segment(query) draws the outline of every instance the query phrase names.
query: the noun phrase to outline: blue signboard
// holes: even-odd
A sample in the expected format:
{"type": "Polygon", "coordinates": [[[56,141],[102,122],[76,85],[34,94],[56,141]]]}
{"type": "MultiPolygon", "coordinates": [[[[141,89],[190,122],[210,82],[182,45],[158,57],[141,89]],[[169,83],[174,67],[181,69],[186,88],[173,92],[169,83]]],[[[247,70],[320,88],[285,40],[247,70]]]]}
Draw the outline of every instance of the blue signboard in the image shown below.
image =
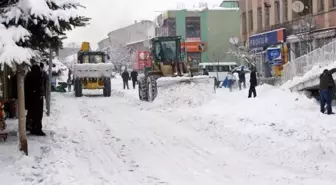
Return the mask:
{"type": "Polygon", "coordinates": [[[250,49],[254,48],[263,47],[274,45],[284,42],[285,42],[286,37],[285,36],[285,29],[280,29],[272,31],[253,35],[250,37],[249,38],[249,45],[250,49]]]}
{"type": "Polygon", "coordinates": [[[267,50],[267,58],[269,63],[273,65],[280,65],[282,62],[281,49],[279,48],[270,48],[268,49],[267,50]]]}

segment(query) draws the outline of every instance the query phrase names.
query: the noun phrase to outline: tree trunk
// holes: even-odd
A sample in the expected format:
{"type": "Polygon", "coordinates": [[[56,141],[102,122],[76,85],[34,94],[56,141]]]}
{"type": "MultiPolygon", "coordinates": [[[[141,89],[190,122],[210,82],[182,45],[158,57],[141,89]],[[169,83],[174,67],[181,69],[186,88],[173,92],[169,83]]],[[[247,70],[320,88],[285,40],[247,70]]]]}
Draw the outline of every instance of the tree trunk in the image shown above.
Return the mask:
{"type": "Polygon", "coordinates": [[[17,77],[18,101],[18,107],[19,127],[19,143],[20,141],[19,149],[25,153],[25,155],[28,155],[28,144],[26,134],[26,125],[25,114],[24,87],[24,77],[25,73],[24,66],[22,65],[18,65],[17,73],[17,77]]]}

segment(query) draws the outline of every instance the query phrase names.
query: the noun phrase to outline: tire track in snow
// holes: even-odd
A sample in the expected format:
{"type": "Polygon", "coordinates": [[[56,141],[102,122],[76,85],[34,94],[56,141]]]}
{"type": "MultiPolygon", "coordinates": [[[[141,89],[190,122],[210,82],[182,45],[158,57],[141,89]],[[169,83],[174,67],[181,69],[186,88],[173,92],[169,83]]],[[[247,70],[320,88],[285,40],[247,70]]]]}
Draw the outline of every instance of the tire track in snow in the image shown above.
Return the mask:
{"type": "MultiPolygon", "coordinates": [[[[81,104],[81,115],[86,119],[91,122],[95,125],[99,125],[96,130],[98,135],[103,133],[103,137],[106,142],[115,141],[111,143],[107,143],[110,145],[115,147],[112,148],[116,148],[116,155],[120,160],[121,161],[128,166],[128,171],[142,174],[142,170],[140,165],[138,165],[136,161],[128,155],[132,152],[130,148],[125,144],[124,145],[122,140],[116,137],[112,136],[112,131],[107,124],[100,119],[99,120],[99,115],[95,115],[92,110],[88,109],[89,105],[87,101],[82,101],[81,104]],[[105,129],[102,128],[107,128],[105,129]]],[[[168,184],[157,177],[150,175],[142,175],[142,177],[140,181],[143,183],[154,184],[168,184]]],[[[95,109],[99,107],[93,106],[94,107],[91,107],[95,109]]]]}
{"type": "MultiPolygon", "coordinates": [[[[139,113],[139,115],[143,115],[143,117],[137,117],[136,120],[141,120],[148,119],[148,124],[137,123],[133,123],[130,127],[146,136],[150,142],[146,146],[151,146],[153,150],[157,151],[158,155],[166,154],[172,161],[178,165],[181,170],[185,173],[189,172],[189,177],[191,172],[193,174],[196,176],[203,175],[204,173],[208,173],[208,169],[204,169],[205,166],[211,167],[213,165],[217,165],[219,171],[221,167],[226,167],[225,162],[220,162],[224,160],[217,161],[213,160],[209,161],[209,158],[213,157],[210,152],[201,147],[196,145],[190,140],[185,137],[174,137],[174,132],[170,133],[162,133],[158,134],[156,128],[153,128],[150,123],[154,122],[157,118],[149,115],[145,112],[143,113],[139,113]],[[177,155],[173,153],[179,153],[177,155]],[[164,135],[168,134],[168,136],[164,135]]],[[[95,107],[100,109],[98,112],[104,113],[106,115],[120,114],[114,110],[109,109],[109,107],[103,106],[95,107]]],[[[221,173],[215,173],[211,175],[213,179],[218,179],[217,183],[218,182],[224,182],[223,178],[229,178],[221,173]]],[[[172,130],[179,130],[180,128],[169,121],[167,124],[165,119],[159,121],[163,123],[156,123],[164,127],[168,125],[172,126],[174,129],[172,130]]],[[[117,117],[115,121],[120,122],[117,117]]],[[[172,129],[170,126],[167,132],[172,129]]],[[[126,125],[127,119],[124,121],[126,125]]],[[[120,108],[118,106],[118,111],[120,108]]]]}

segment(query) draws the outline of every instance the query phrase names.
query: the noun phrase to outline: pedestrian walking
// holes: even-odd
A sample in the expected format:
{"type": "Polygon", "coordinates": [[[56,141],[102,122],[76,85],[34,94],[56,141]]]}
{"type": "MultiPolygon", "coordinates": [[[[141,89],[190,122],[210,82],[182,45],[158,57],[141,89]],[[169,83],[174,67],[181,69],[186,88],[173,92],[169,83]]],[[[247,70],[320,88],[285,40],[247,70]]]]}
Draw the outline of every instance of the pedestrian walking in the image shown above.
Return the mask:
{"type": "Polygon", "coordinates": [[[121,76],[122,76],[123,84],[123,88],[124,90],[127,86],[127,89],[129,89],[129,86],[128,81],[130,80],[130,76],[128,71],[126,70],[128,69],[125,69],[121,76]]]}
{"type": "Polygon", "coordinates": [[[235,77],[233,73],[231,72],[229,72],[227,76],[228,81],[227,84],[227,85],[230,90],[230,92],[232,92],[232,88],[235,80],[235,77]]]}
{"type": "Polygon", "coordinates": [[[40,66],[34,64],[31,69],[31,71],[27,73],[24,86],[25,88],[25,104],[27,112],[27,116],[26,121],[27,129],[31,134],[41,136],[45,136],[45,134],[42,130],[43,107],[43,99],[44,93],[43,86],[43,81],[44,81],[40,66]]]}
{"type": "Polygon", "coordinates": [[[239,83],[239,90],[242,90],[242,85],[241,87],[242,83],[245,90],[246,86],[246,80],[245,75],[244,66],[242,66],[240,71],[238,71],[239,83]]]}
{"type": "Polygon", "coordinates": [[[253,94],[254,99],[257,95],[256,90],[257,82],[257,78],[255,66],[254,68],[253,66],[250,74],[250,86],[248,96],[248,98],[251,98],[252,94],[253,94]]]}
{"type": "Polygon", "coordinates": [[[207,70],[205,69],[207,68],[203,68],[203,75],[204,75],[208,76],[209,74],[207,70]]]}
{"type": "Polygon", "coordinates": [[[133,71],[131,73],[131,77],[132,81],[133,89],[135,89],[136,84],[138,80],[137,81],[138,74],[136,70],[134,68],[133,71]]]}
{"type": "Polygon", "coordinates": [[[332,74],[336,72],[336,68],[335,68],[331,70],[325,69],[321,75],[320,76],[320,82],[319,86],[320,90],[320,112],[324,114],[326,110],[325,109],[325,104],[326,106],[328,115],[333,114],[334,114],[332,111],[332,106],[333,92],[335,88],[335,82],[333,78],[332,74]]]}

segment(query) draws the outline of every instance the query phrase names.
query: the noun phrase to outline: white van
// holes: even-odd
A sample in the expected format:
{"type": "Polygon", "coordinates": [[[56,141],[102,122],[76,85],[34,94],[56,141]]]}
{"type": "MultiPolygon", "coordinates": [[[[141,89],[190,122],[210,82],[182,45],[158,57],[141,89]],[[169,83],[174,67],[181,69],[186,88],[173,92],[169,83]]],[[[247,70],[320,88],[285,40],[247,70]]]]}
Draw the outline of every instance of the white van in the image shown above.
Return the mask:
{"type": "Polygon", "coordinates": [[[230,71],[238,66],[236,62],[205,62],[199,64],[199,70],[201,73],[204,68],[208,71],[209,75],[209,76],[214,77],[219,81],[221,82],[225,79],[227,75],[230,71]]]}

